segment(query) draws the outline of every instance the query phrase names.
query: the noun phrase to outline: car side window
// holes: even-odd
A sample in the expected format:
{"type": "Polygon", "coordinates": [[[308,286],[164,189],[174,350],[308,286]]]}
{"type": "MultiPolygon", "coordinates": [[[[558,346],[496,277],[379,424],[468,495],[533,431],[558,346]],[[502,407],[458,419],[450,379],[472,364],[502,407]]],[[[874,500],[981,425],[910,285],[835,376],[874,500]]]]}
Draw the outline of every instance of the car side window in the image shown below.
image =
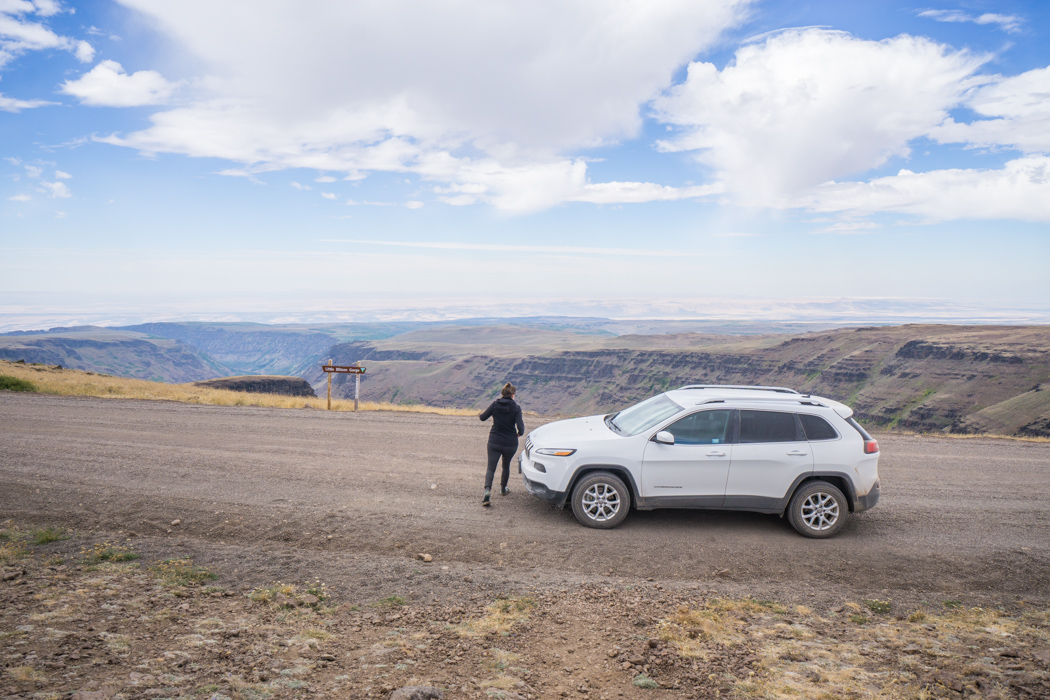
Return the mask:
{"type": "Polygon", "coordinates": [[[811,441],[828,440],[837,439],[839,436],[833,427],[825,420],[818,416],[799,413],[799,416],[805,432],[807,440],[811,441]]]}
{"type": "Polygon", "coordinates": [[[699,445],[722,444],[728,442],[731,411],[727,410],[712,410],[698,412],[680,419],[665,429],[674,435],[676,445],[699,445]]]}
{"type": "Polygon", "coordinates": [[[795,414],[783,412],[740,410],[739,443],[768,443],[791,442],[804,439],[797,429],[795,414]]]}

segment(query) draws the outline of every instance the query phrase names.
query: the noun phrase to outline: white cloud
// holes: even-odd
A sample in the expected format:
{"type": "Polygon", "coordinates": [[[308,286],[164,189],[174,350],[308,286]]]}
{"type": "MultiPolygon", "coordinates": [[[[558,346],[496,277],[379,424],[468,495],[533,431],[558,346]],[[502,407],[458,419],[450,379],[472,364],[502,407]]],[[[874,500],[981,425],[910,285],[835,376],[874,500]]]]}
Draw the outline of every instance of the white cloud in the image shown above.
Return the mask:
{"type": "Polygon", "coordinates": [[[94,106],[128,107],[164,104],[169,100],[178,84],[168,82],[159,72],[148,70],[138,71],[128,75],[120,63],[110,60],[104,60],[76,81],[64,81],[60,88],[61,92],[77,97],[83,104],[94,106]]]}
{"type": "Polygon", "coordinates": [[[421,3],[397,0],[381,3],[318,2],[301,5],[264,4],[243,0],[217,4],[200,0],[170,3],[147,0],[119,0],[147,16],[152,25],[207,68],[209,89],[185,107],[155,114],[149,129],[103,140],[149,152],[170,152],[237,161],[259,172],[298,167],[344,173],[353,180],[374,171],[413,173],[443,184],[479,183],[488,187],[487,200],[509,211],[525,211],[565,201],[563,186],[583,184],[587,164],[564,155],[571,150],[637,136],[641,126],[640,106],[669,85],[676,69],[716,42],[723,30],[739,21],[751,0],[539,0],[527,3],[421,3]],[[537,182],[543,190],[534,194],[520,189],[537,182]],[[252,31],[244,31],[244,16],[252,16],[252,31]],[[473,152],[473,157],[453,157],[456,152],[473,152]]]}
{"type": "Polygon", "coordinates": [[[324,192],[320,194],[323,198],[331,200],[335,200],[337,199],[337,195],[333,193],[328,192],[324,192]]]}
{"type": "Polygon", "coordinates": [[[50,197],[55,198],[67,198],[71,197],[71,193],[67,185],[63,182],[51,182],[41,181],[41,185],[49,192],[50,197]]]}
{"type": "Polygon", "coordinates": [[[720,71],[711,63],[691,63],[686,81],[654,102],[660,119],[680,127],[680,132],[660,145],[667,151],[691,151],[744,199],[764,204],[838,177],[864,173],[894,157],[909,154],[909,141],[926,134],[946,118],[949,110],[964,101],[969,89],[989,79],[973,75],[988,58],[950,49],[927,39],[903,36],[881,41],[860,40],[842,32],[811,28],[781,32],[739,49],[733,62],[720,71]]]}
{"type": "Polygon", "coordinates": [[[61,5],[55,0],[33,0],[33,5],[36,9],[37,14],[45,17],[57,14],[61,11],[61,5]]]}
{"type": "Polygon", "coordinates": [[[4,111],[13,113],[17,113],[24,109],[28,109],[57,104],[57,103],[41,100],[22,100],[5,96],[0,92],[0,111],[4,111]]]}
{"type": "Polygon", "coordinates": [[[959,10],[927,10],[918,13],[918,16],[933,19],[940,22],[963,23],[975,23],[981,25],[994,24],[999,26],[1002,30],[1012,33],[1019,32],[1023,23],[1022,18],[1012,15],[1005,15],[994,13],[986,13],[979,15],[971,15],[959,10]]]}
{"type": "Polygon", "coordinates": [[[1030,71],[1011,77],[996,76],[995,81],[975,91],[965,104],[986,119],[976,119],[968,123],[958,123],[949,118],[941,125],[931,130],[930,135],[940,143],[961,143],[977,147],[1011,147],[1026,153],[1050,151],[1050,67],[1030,71]]]}
{"type": "Polygon", "coordinates": [[[310,190],[312,189],[309,185],[304,185],[296,181],[289,182],[292,187],[298,190],[310,190]]]}
{"type": "Polygon", "coordinates": [[[58,3],[47,0],[39,0],[35,4],[22,0],[3,0],[0,4],[0,68],[26,52],[53,49],[67,50],[83,62],[89,62],[94,57],[94,49],[89,43],[59,35],[41,23],[28,18],[32,14],[46,19],[62,10],[58,3]]]}
{"type": "Polygon", "coordinates": [[[26,202],[32,199],[30,195],[24,193],[7,198],[11,201],[22,202],[26,202]]]}
{"type": "Polygon", "coordinates": [[[406,202],[404,206],[410,209],[419,209],[425,207],[424,202],[416,200],[411,200],[406,202]]]}
{"type": "Polygon", "coordinates": [[[919,173],[903,170],[893,176],[877,178],[867,182],[843,183],[826,183],[805,196],[785,203],[786,206],[802,206],[815,211],[848,213],[852,215],[863,215],[889,211],[911,214],[937,221],[965,219],[1016,219],[1050,223],[1050,156],[1028,156],[1009,161],[1000,170],[950,169],[919,173]]]}
{"type": "Polygon", "coordinates": [[[55,179],[71,179],[73,176],[63,171],[55,170],[55,179]]]}
{"type": "Polygon", "coordinates": [[[324,175],[326,176],[321,176],[313,180],[318,183],[329,183],[336,182],[337,178],[330,176],[324,175]]]}

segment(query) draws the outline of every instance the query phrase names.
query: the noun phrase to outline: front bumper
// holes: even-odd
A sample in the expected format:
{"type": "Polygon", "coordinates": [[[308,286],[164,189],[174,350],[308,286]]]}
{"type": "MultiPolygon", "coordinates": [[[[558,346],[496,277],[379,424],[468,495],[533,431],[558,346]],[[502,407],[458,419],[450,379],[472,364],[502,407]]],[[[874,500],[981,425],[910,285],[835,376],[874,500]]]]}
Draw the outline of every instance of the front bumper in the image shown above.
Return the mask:
{"type": "Polygon", "coordinates": [[[552,503],[558,506],[564,506],[568,498],[568,492],[563,492],[553,491],[543,484],[529,479],[523,475],[523,479],[526,490],[532,495],[552,503]]]}
{"type": "Polygon", "coordinates": [[[872,487],[866,495],[856,497],[855,512],[862,512],[870,509],[876,506],[881,495],[880,481],[877,479],[872,487]]]}

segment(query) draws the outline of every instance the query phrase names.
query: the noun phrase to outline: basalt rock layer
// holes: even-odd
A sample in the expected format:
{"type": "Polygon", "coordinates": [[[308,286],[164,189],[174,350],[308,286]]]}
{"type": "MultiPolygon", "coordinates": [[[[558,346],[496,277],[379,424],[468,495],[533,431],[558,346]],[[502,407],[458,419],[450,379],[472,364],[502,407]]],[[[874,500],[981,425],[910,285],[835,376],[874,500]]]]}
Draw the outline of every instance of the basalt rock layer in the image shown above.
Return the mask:
{"type": "MultiPolygon", "coordinates": [[[[515,347],[512,333],[499,342],[481,344],[430,342],[426,334],[410,333],[386,340],[338,344],[324,353],[341,365],[361,360],[367,368],[361,393],[371,400],[483,408],[507,380],[518,386],[518,397],[524,408],[546,414],[582,414],[614,411],[659,392],[688,384],[758,384],[784,386],[842,401],[853,407],[861,420],[884,429],[898,428],[923,432],[987,433],[1050,437],[1050,336],[1050,327],[908,325],[837,330],[790,336],[717,337],[698,335],[601,337],[588,341],[591,347],[563,350],[535,346],[515,347]]],[[[351,396],[352,384],[338,377],[332,393],[351,396]]],[[[305,375],[316,385],[323,379],[319,368],[305,375]]]]}

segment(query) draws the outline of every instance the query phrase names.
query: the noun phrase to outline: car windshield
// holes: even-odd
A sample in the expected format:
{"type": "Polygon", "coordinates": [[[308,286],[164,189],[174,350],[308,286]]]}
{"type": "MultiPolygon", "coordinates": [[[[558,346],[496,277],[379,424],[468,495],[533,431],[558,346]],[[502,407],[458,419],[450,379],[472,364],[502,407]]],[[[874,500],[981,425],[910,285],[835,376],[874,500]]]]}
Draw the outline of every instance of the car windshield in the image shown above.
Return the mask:
{"type": "Polygon", "coordinates": [[[608,421],[616,431],[627,436],[633,436],[653,427],[659,423],[681,411],[682,407],[677,404],[665,395],[661,394],[646,400],[614,415],[608,421]]]}

